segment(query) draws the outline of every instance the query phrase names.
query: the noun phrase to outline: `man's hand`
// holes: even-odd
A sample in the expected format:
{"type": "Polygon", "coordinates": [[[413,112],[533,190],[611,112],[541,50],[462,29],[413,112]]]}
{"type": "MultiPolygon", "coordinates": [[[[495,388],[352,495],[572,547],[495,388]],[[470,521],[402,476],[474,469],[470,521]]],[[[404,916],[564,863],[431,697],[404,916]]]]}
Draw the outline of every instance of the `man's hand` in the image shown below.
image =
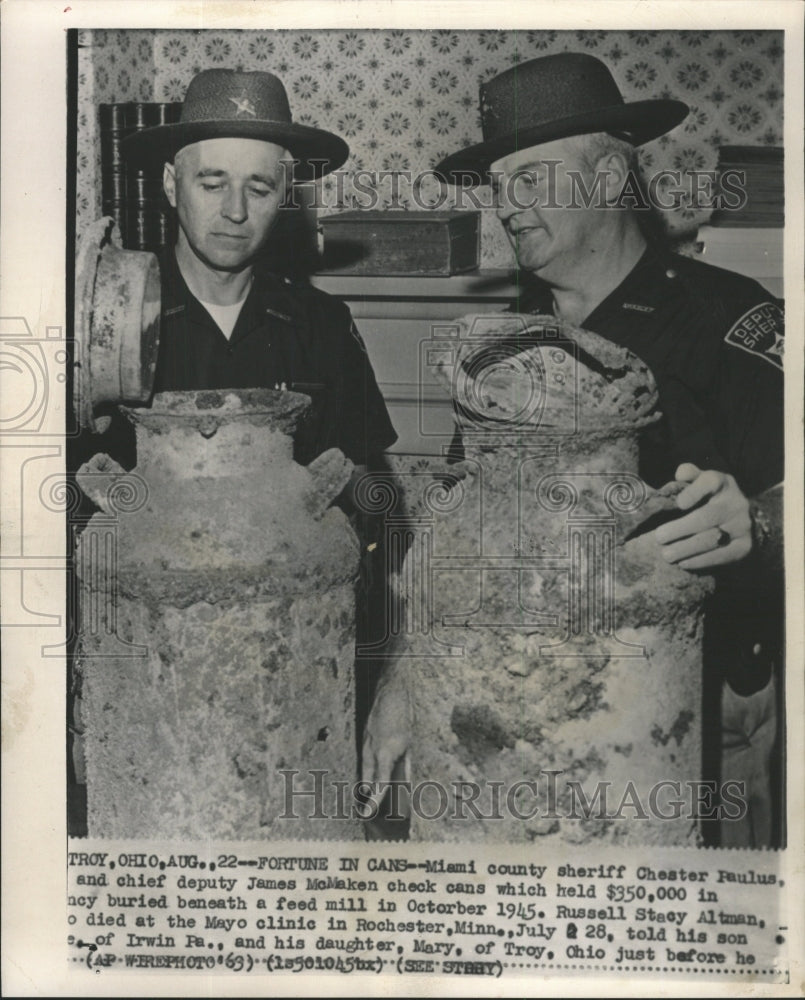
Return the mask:
{"type": "Polygon", "coordinates": [[[713,470],[702,471],[690,463],[684,463],[676,470],[676,480],[690,484],[677,495],[677,504],[681,510],[691,510],[689,514],[664,524],[654,532],[664,558],[686,570],[703,570],[736,562],[746,557],[752,548],[751,520],[749,502],[731,475],[713,470]]]}
{"type": "Polygon", "coordinates": [[[409,695],[399,667],[397,671],[381,681],[366,725],[363,742],[362,765],[362,778],[364,782],[374,783],[376,788],[367,805],[367,810],[371,809],[371,814],[376,814],[391,778],[396,763],[403,757],[404,763],[404,780],[410,783],[410,765],[408,753],[411,736],[411,712],[409,695]]]}

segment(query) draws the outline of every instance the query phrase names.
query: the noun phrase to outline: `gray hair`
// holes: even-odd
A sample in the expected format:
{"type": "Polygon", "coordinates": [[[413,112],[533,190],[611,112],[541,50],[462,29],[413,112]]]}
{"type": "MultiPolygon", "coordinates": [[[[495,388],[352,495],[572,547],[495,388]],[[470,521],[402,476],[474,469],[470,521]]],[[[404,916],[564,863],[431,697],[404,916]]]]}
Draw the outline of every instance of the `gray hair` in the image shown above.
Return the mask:
{"type": "Polygon", "coordinates": [[[639,211],[632,209],[644,237],[651,243],[658,245],[668,245],[668,231],[663,214],[647,195],[645,182],[640,166],[637,148],[629,142],[609,133],[599,132],[573,137],[572,141],[583,169],[592,177],[600,158],[613,154],[619,154],[625,159],[628,173],[633,181],[632,191],[644,202],[639,211]]]}
{"type": "Polygon", "coordinates": [[[605,132],[600,132],[575,136],[572,140],[585,169],[592,172],[601,158],[613,154],[619,154],[625,159],[628,169],[639,176],[638,159],[636,147],[627,141],[605,132]]]}

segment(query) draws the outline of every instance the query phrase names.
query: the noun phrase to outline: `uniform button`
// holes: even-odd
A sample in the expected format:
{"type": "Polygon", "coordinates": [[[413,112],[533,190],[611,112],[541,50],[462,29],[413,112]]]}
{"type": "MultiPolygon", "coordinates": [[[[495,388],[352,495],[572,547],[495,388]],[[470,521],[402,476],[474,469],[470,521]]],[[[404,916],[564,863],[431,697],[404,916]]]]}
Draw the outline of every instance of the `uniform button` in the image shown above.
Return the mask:
{"type": "Polygon", "coordinates": [[[227,349],[227,355],[231,357],[232,356],[234,355],[234,348],[230,345],[227,349]]]}
{"type": "Polygon", "coordinates": [[[677,275],[677,274],[676,270],[672,269],[669,268],[666,272],[666,277],[670,279],[674,279],[677,275]]]}
{"type": "Polygon", "coordinates": [[[761,644],[757,643],[753,646],[753,653],[755,656],[759,656],[762,652],[762,648],[761,644]]]}

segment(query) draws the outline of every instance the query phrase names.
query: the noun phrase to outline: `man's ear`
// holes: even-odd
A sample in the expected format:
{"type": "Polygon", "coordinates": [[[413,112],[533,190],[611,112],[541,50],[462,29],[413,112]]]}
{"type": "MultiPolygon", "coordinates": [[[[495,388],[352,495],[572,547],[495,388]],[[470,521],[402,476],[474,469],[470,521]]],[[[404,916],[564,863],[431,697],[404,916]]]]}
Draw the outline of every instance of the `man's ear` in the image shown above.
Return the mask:
{"type": "Polygon", "coordinates": [[[292,190],[294,183],[294,170],[295,166],[299,161],[286,149],[281,160],[284,186],[284,195],[287,196],[292,190]]]}
{"type": "Polygon", "coordinates": [[[163,186],[167,199],[172,207],[176,209],[176,173],[174,165],[166,162],[164,166],[163,175],[163,186]]]}
{"type": "Polygon", "coordinates": [[[598,167],[605,171],[607,196],[607,204],[616,203],[627,181],[630,169],[630,165],[626,157],[619,152],[610,152],[599,162],[598,167]]]}

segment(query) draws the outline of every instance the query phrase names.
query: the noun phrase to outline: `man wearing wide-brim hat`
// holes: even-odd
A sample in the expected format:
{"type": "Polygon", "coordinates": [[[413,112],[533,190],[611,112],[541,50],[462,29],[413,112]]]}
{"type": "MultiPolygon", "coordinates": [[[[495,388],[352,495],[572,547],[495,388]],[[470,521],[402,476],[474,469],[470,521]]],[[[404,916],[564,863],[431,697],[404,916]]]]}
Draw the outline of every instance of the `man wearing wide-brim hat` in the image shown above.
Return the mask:
{"type": "MultiPolygon", "coordinates": [[[[670,131],[687,117],[688,106],[670,99],[625,102],[607,66],[589,54],[563,53],[520,63],[480,87],[483,141],[447,157],[435,168],[448,184],[492,184],[498,216],[514,248],[520,270],[516,312],[553,315],[597,333],[634,352],[650,366],[657,381],[663,420],[641,451],[641,474],[655,488],[675,479],[686,484],[678,498],[680,517],[656,529],[657,556],[694,572],[716,572],[719,584],[707,618],[705,688],[716,678],[721,715],[720,779],[746,780],[749,809],[743,823],[721,823],[722,845],[765,846],[781,839],[771,825],[769,759],[775,731],[775,672],[779,685],[782,641],[782,580],[778,568],[780,545],[773,526],[779,521],[783,467],[782,351],[784,322],[780,303],[755,281],[669,252],[653,235],[636,208],[642,190],[636,182],[636,148],[670,131]]],[[[364,778],[388,779],[388,768],[405,748],[406,733],[390,720],[404,717],[394,692],[392,672],[383,681],[368,730],[364,778]]],[[[704,724],[717,728],[718,706],[704,724]]]]}
{"type": "MultiPolygon", "coordinates": [[[[343,139],[325,130],[293,122],[283,82],[271,73],[210,69],[196,75],[187,89],[180,121],[136,132],[124,141],[124,152],[131,167],[162,168],[165,193],[178,218],[177,241],[162,257],[162,317],[155,391],[258,387],[295,389],[312,397],[312,413],[295,440],[295,458],[305,464],[330,447],[338,447],[361,469],[396,439],[365,348],[344,304],[302,282],[276,276],[262,262],[280,216],[294,200],[286,197],[292,184],[316,179],[344,164],[350,150],[343,139]]],[[[292,251],[290,247],[272,247],[274,259],[292,251]]]]}

